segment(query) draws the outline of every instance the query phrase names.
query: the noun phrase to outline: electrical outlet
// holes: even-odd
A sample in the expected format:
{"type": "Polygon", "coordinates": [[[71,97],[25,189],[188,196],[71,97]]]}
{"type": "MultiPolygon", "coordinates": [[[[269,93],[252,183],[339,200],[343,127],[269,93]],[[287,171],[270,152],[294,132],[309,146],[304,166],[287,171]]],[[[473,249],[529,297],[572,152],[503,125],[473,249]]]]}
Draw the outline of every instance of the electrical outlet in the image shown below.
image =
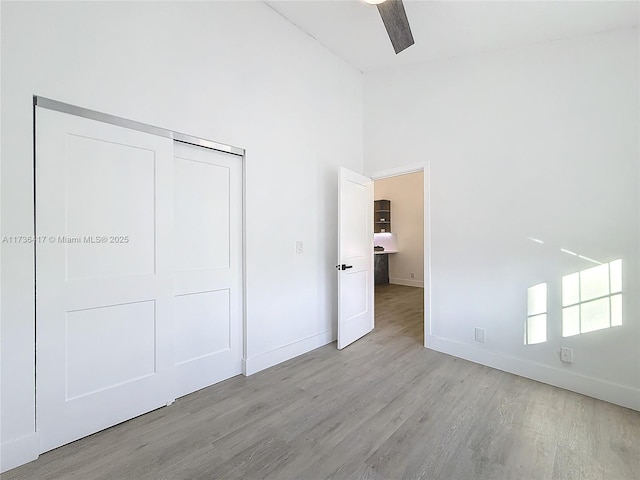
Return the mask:
{"type": "Polygon", "coordinates": [[[573,350],[570,348],[562,347],[560,353],[561,361],[567,363],[573,363],[573,350]]]}
{"type": "Polygon", "coordinates": [[[295,248],[296,246],[296,253],[298,254],[302,254],[303,252],[303,242],[301,241],[296,241],[295,248]]]}
{"type": "Polygon", "coordinates": [[[415,273],[414,272],[410,272],[412,273],[410,274],[412,279],[416,278],[415,277],[415,273]]]}
{"type": "Polygon", "coordinates": [[[477,328],[475,328],[475,341],[481,343],[485,343],[485,329],[477,328]]]}

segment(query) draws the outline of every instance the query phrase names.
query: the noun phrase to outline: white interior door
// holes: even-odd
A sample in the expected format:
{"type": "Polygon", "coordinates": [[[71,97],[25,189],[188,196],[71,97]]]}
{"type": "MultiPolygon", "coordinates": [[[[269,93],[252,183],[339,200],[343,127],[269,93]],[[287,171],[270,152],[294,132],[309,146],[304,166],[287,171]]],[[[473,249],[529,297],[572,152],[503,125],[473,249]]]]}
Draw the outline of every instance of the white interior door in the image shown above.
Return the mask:
{"type": "Polygon", "coordinates": [[[373,261],[374,257],[373,244],[373,183],[371,179],[341,167],[339,177],[339,274],[338,340],[337,345],[340,350],[365,335],[374,328],[374,280],[373,261]]]}
{"type": "Polygon", "coordinates": [[[172,272],[173,144],[169,139],[38,107],[36,154],[36,235],[37,427],[43,452],[169,403],[175,398],[173,389],[172,314],[172,272]]]}
{"type": "Polygon", "coordinates": [[[174,181],[175,201],[174,208],[175,230],[174,317],[175,339],[174,361],[177,375],[176,396],[181,396],[241,373],[242,335],[242,170],[241,157],[187,144],[176,142],[174,157],[174,181]]]}

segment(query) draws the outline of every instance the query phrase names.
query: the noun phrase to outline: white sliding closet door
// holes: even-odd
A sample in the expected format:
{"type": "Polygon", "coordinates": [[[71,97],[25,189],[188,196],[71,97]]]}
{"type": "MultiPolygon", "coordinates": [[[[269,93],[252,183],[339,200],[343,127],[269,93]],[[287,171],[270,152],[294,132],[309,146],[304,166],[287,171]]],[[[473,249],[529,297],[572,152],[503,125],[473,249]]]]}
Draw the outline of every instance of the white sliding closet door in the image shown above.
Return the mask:
{"type": "Polygon", "coordinates": [[[39,107],[36,118],[36,339],[37,427],[44,452],[167,404],[179,397],[241,373],[242,348],[242,157],[175,141],[169,138],[39,107]]]}
{"type": "Polygon", "coordinates": [[[176,142],[174,162],[175,196],[174,212],[175,244],[174,305],[176,388],[176,398],[241,373],[242,338],[242,164],[239,156],[182,143],[176,142]]]}
{"type": "Polygon", "coordinates": [[[173,142],[169,139],[38,107],[36,154],[36,229],[37,427],[41,442],[41,451],[46,451],[166,404],[174,400],[172,315],[173,291],[172,267],[173,259],[173,142]]]}

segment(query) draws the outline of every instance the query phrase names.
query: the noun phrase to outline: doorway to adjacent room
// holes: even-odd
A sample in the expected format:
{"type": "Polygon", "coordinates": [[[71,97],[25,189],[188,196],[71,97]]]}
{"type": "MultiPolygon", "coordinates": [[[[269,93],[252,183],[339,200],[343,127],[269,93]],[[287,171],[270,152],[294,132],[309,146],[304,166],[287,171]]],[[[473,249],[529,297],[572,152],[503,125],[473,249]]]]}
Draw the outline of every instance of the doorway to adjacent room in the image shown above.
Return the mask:
{"type": "Polygon", "coordinates": [[[425,266],[425,170],[421,170],[374,179],[374,246],[376,323],[385,322],[384,313],[388,310],[387,305],[395,300],[412,298],[411,305],[405,305],[405,300],[398,306],[407,309],[407,315],[393,315],[394,328],[400,334],[415,337],[420,343],[424,343],[424,327],[419,330],[401,324],[405,318],[408,322],[417,314],[424,318],[424,291],[428,272],[425,266]]]}

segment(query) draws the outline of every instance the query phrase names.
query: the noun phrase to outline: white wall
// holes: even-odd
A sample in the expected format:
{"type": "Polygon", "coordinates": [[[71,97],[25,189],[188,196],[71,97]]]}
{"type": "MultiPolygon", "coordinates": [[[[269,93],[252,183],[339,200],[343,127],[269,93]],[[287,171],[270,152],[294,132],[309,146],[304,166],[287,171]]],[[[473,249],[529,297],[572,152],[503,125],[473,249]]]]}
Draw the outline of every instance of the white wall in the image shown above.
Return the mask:
{"type": "Polygon", "coordinates": [[[411,286],[424,287],[424,175],[423,171],[376,180],[374,184],[374,199],[387,199],[391,201],[391,231],[396,235],[398,254],[389,254],[389,283],[411,286]]]}
{"type": "Polygon", "coordinates": [[[638,300],[640,227],[639,154],[639,36],[635,29],[450,60],[364,74],[365,171],[370,175],[427,160],[430,165],[430,191],[426,198],[431,217],[431,321],[426,333],[429,347],[640,410],[640,320],[638,300]],[[623,326],[562,339],[561,334],[560,280],[563,275],[587,268],[594,264],[560,251],[561,247],[604,262],[622,258],[624,267],[623,326]],[[546,344],[523,346],[523,329],[526,316],[527,288],[541,282],[549,282],[549,332],[546,344]],[[575,362],[569,365],[560,363],[559,347],[573,347],[575,362]],[[486,328],[486,344],[474,342],[474,327],[486,328]],[[527,236],[543,240],[544,245],[527,240],[527,236]]]}
{"type": "MultiPolygon", "coordinates": [[[[251,373],[335,339],[337,228],[337,173],[339,165],[362,172],[362,76],[261,2],[15,2],[2,2],[2,138],[2,211],[2,235],[33,235],[32,98],[34,94],[154,125],[246,148],[247,224],[247,370],[251,373]],[[304,255],[295,255],[295,240],[304,241],[304,255]]],[[[37,452],[34,418],[34,325],[33,248],[28,245],[2,245],[2,358],[2,469],[30,460],[37,452]]]]}

